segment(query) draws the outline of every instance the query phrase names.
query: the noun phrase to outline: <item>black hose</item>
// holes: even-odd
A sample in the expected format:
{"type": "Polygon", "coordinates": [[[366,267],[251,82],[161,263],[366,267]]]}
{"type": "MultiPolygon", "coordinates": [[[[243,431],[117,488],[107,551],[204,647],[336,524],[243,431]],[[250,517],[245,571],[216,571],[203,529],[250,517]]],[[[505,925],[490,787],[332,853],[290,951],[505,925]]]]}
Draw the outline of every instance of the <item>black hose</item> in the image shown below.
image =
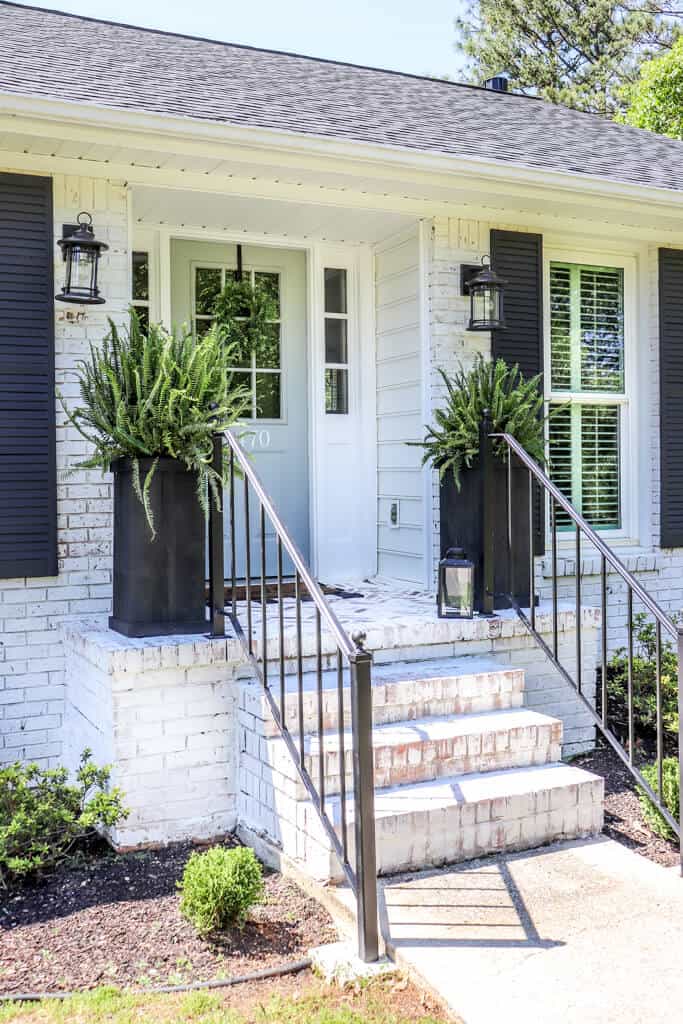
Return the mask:
{"type": "MultiPolygon", "coordinates": [[[[244,983],[263,980],[292,973],[297,973],[311,967],[312,963],[311,958],[305,958],[297,961],[291,961],[280,966],[268,968],[229,978],[183,984],[175,986],[162,986],[135,990],[125,994],[144,995],[168,994],[191,991],[228,987],[244,983]]],[[[34,993],[0,994],[0,1001],[15,1002],[32,1002],[52,999],[62,1000],[86,993],[80,989],[75,991],[34,993]]]]}

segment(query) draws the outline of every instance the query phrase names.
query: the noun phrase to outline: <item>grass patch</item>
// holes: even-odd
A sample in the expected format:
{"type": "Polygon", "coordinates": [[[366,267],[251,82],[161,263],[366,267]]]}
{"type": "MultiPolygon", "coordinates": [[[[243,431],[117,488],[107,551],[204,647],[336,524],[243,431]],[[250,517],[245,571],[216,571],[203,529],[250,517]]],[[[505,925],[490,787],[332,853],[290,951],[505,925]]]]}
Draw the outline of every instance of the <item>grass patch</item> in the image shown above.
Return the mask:
{"type": "Polygon", "coordinates": [[[105,987],[63,1001],[51,1000],[40,1003],[0,1004],[0,1024],[144,1024],[446,1024],[447,1018],[434,1013],[428,1002],[415,987],[404,979],[388,978],[375,980],[367,985],[341,990],[308,975],[299,979],[211,992],[202,991],[183,994],[148,996],[125,993],[115,988],[105,987]]]}

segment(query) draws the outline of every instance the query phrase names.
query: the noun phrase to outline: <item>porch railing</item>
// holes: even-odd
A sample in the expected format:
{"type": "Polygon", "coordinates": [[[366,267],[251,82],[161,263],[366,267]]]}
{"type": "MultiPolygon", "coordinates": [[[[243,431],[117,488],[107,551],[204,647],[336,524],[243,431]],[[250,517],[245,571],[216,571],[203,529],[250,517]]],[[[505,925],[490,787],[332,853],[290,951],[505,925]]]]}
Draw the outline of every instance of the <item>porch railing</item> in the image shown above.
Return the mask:
{"type": "MultiPolygon", "coordinates": [[[[228,616],[263,687],[272,715],[356,898],[359,956],[368,963],[378,958],[378,940],[373,757],[371,655],[362,649],[362,637],[350,638],[339,621],[276,510],[248,456],[233,432],[224,435],[229,451],[229,534],[231,595],[228,616]],[[323,628],[334,644],[331,658],[336,700],[339,753],[339,829],[333,823],[325,790],[325,751],[323,694],[323,628]],[[313,778],[306,767],[304,693],[304,633],[302,619],[302,600],[313,603],[316,725],[317,729],[317,778],[313,778]],[[286,711],[288,687],[286,639],[290,643],[289,658],[295,662],[297,735],[288,728],[286,711]],[[287,556],[293,565],[295,628],[288,635],[285,628],[285,580],[282,564],[287,556]],[[344,698],[345,666],[349,675],[352,759],[352,793],[347,793],[345,736],[347,711],[344,698]],[[242,488],[244,528],[243,540],[244,572],[238,576],[238,541],[235,508],[237,487],[242,488]],[[267,522],[275,533],[277,567],[274,580],[267,577],[267,522]],[[353,804],[355,851],[351,864],[348,820],[351,800],[353,804]],[[272,617],[267,616],[268,591],[274,592],[276,611],[272,617]],[[254,511],[258,538],[254,552],[251,531],[254,511]],[[260,605],[260,624],[255,629],[254,596],[260,605]],[[253,573],[254,553],[258,558],[258,569],[253,573]],[[238,584],[243,588],[243,600],[238,600],[238,584]],[[269,648],[277,656],[269,660],[269,648]]],[[[209,523],[210,575],[209,588],[213,635],[225,635],[225,589],[223,511],[212,506],[209,523]]],[[[222,470],[224,454],[223,435],[214,436],[214,469],[222,470]]]]}
{"type": "MultiPolygon", "coordinates": [[[[493,550],[492,511],[494,443],[502,444],[507,462],[507,546],[509,593],[505,595],[534,639],[566,681],[572,686],[603,736],[659,811],[679,840],[683,874],[683,833],[678,821],[665,805],[663,798],[663,762],[665,755],[662,659],[663,644],[667,637],[675,643],[678,657],[678,709],[683,709],[683,632],[661,608],[603,539],[552,482],[541,468],[510,434],[491,433],[489,421],[482,424],[482,456],[484,467],[485,520],[488,524],[484,554],[485,603],[493,610],[493,565],[498,553],[493,550]],[[636,758],[637,740],[634,710],[634,601],[638,602],[654,622],[655,675],[654,686],[656,730],[655,734],[656,792],[643,775],[636,758]],[[625,586],[627,653],[626,735],[623,743],[610,724],[608,693],[608,627],[615,610],[608,607],[608,576],[614,573],[625,586]],[[582,664],[583,649],[582,626],[582,552],[584,542],[590,542],[600,558],[600,599],[601,619],[600,666],[600,708],[587,696],[582,664]],[[574,582],[573,604],[576,611],[575,665],[566,665],[559,647],[558,549],[558,511],[573,534],[574,582]],[[549,511],[552,640],[548,644],[537,628],[536,587],[534,547],[535,518],[534,503],[537,492],[547,499],[549,511]],[[524,523],[516,527],[512,496],[513,465],[525,467],[528,480],[528,508],[524,523]],[[528,614],[515,598],[516,586],[512,574],[522,537],[525,551],[528,543],[528,574],[522,585],[529,594],[528,614]]],[[[682,721],[679,713],[678,737],[679,773],[683,764],[682,721]]]]}

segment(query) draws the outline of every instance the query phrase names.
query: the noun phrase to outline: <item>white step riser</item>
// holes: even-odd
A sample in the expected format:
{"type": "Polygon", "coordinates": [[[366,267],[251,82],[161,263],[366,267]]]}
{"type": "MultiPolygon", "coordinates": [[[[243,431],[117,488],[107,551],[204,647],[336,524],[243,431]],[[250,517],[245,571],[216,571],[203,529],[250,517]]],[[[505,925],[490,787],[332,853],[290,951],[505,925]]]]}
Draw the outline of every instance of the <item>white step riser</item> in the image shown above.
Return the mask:
{"type": "MultiPolygon", "coordinates": [[[[408,813],[379,816],[376,823],[377,861],[378,875],[436,867],[497,853],[531,849],[553,842],[591,836],[599,833],[603,826],[603,780],[585,774],[587,780],[577,785],[570,785],[501,800],[412,811],[408,813]]],[[[351,864],[354,856],[354,831],[349,827],[348,836],[351,864]]]]}
{"type": "MultiPolygon", "coordinates": [[[[523,706],[524,671],[507,670],[469,676],[417,679],[373,684],[373,720],[375,725],[417,720],[421,718],[476,713],[523,706]]],[[[322,695],[323,731],[333,731],[338,729],[338,698],[336,689],[324,689],[322,695]]],[[[315,735],[318,729],[318,694],[310,689],[303,692],[304,735],[315,735]]],[[[255,703],[251,710],[259,718],[264,720],[266,733],[272,737],[279,734],[267,704],[267,698],[259,693],[249,699],[255,703]]],[[[297,692],[286,692],[286,726],[295,737],[299,736],[299,713],[297,692]]],[[[350,691],[347,686],[344,690],[344,710],[346,728],[351,724],[350,691]]],[[[272,680],[273,694],[279,707],[278,680],[272,680]]]]}

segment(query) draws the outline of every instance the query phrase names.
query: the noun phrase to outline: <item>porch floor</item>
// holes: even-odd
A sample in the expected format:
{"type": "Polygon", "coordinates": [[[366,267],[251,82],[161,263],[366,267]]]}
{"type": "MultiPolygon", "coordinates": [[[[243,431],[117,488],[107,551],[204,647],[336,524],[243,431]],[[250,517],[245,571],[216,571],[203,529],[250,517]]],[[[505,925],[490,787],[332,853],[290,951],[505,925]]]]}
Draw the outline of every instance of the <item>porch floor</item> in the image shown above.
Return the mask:
{"type": "MultiPolygon", "coordinates": [[[[528,635],[525,627],[513,610],[499,610],[491,617],[476,616],[472,619],[442,619],[438,617],[435,595],[417,587],[372,579],[344,585],[340,590],[349,595],[327,594],[327,600],[348,635],[365,633],[364,647],[374,652],[399,648],[411,648],[413,657],[420,657],[420,648],[426,648],[423,656],[442,657],[465,653],[460,644],[468,641],[467,654],[483,653],[494,639],[528,635]]],[[[308,600],[301,603],[302,637],[305,655],[315,653],[315,629],[316,605],[308,600]]],[[[285,597],[283,615],[287,656],[292,656],[296,639],[296,603],[294,598],[285,597]]],[[[269,599],[266,604],[266,621],[269,657],[278,657],[278,602],[269,599]]],[[[260,653],[262,604],[252,596],[252,632],[256,653],[260,653]]],[[[574,605],[570,601],[558,605],[560,631],[573,628],[576,620],[574,605]]],[[[550,603],[542,603],[536,610],[537,626],[540,632],[550,633],[552,626],[552,611],[550,603]]],[[[322,621],[322,652],[329,655],[337,649],[333,638],[322,621]]],[[[582,623],[594,626],[600,609],[584,606],[582,610],[582,623]]],[[[246,631],[247,601],[237,601],[237,618],[246,631]]]]}

